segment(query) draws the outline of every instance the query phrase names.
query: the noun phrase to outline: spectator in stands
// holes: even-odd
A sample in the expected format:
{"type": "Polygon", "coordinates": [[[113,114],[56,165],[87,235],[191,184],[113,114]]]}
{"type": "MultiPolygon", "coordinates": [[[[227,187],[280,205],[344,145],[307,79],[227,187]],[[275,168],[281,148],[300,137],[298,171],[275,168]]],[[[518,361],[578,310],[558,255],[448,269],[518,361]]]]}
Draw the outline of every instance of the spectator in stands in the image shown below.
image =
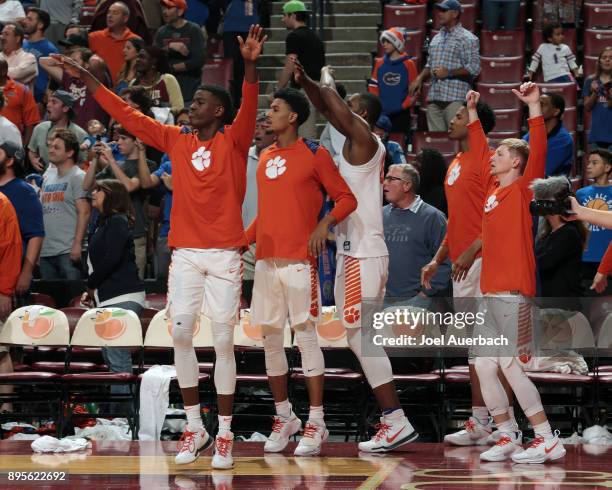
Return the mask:
{"type": "Polygon", "coordinates": [[[433,289],[426,289],[421,286],[421,269],[432,260],[446,233],[446,219],[441,212],[423,201],[418,194],[420,179],[418,172],[412,165],[403,164],[390,166],[384,181],[384,194],[389,204],[383,208],[383,220],[385,235],[385,241],[389,251],[389,275],[387,283],[385,302],[392,303],[400,301],[424,308],[431,307],[432,297],[448,287],[451,269],[449,260],[444,262],[431,282],[433,289]]]}
{"type": "Polygon", "coordinates": [[[11,22],[16,22],[20,21],[25,18],[25,13],[21,2],[17,0],[0,0],[0,24],[5,24],[11,22]]]}
{"type": "Polygon", "coordinates": [[[80,12],[83,5],[83,0],[40,0],[39,5],[40,9],[49,13],[50,19],[50,25],[47,31],[47,38],[53,43],[57,45],[59,41],[68,38],[68,34],[65,31],[71,24],[78,25],[79,23],[80,12]]]}
{"type": "Polygon", "coordinates": [[[4,100],[3,90],[0,89],[0,134],[5,142],[8,141],[19,147],[23,146],[21,133],[15,124],[1,114],[5,104],[5,98],[4,100]]]}
{"type": "Polygon", "coordinates": [[[40,253],[43,241],[45,235],[41,202],[34,188],[24,180],[25,173],[24,168],[24,151],[20,145],[4,140],[0,145],[0,192],[8,197],[16,211],[19,223],[21,240],[23,245],[23,259],[18,280],[15,289],[15,293],[20,296],[27,293],[31,284],[34,269],[38,263],[40,253]]]}
{"type": "Polygon", "coordinates": [[[82,190],[85,172],[76,165],[79,153],[79,142],[72,131],[63,128],[53,131],[48,150],[49,162],[55,165],[57,172],[47,172],[44,178],[41,193],[45,231],[45,238],[41,252],[40,267],[41,278],[46,280],[55,279],[81,280],[81,263],[82,245],[90,215],[90,205],[86,198],[86,191],[82,190]]]}
{"type": "Polygon", "coordinates": [[[528,70],[527,79],[532,80],[541,62],[544,81],[547,83],[563,83],[572,82],[570,71],[577,79],[579,75],[578,65],[576,63],[576,58],[569,46],[563,43],[564,39],[563,29],[561,25],[557,24],[548,24],[543,31],[543,37],[545,41],[537,49],[533,56],[528,70]]]}
{"type": "Polygon", "coordinates": [[[21,133],[24,145],[27,145],[31,137],[35,125],[40,122],[40,113],[34,99],[33,93],[24,85],[11,79],[8,75],[8,65],[6,60],[0,59],[0,89],[2,90],[4,99],[4,107],[0,109],[0,114],[5,117],[15,125],[21,133]]]}
{"type": "Polygon", "coordinates": [[[423,201],[441,211],[446,217],[448,214],[448,209],[444,187],[444,182],[447,171],[447,163],[444,157],[438,150],[430,148],[424,148],[416,157],[416,163],[420,176],[420,196],[423,201]]]}
{"type": "Polygon", "coordinates": [[[65,52],[68,53],[72,48],[76,47],[80,47],[89,49],[88,29],[83,28],[76,26],[71,26],[66,29],[66,33],[65,38],[58,41],[58,45],[63,47],[65,52]]]}
{"type": "Polygon", "coordinates": [[[609,130],[612,126],[612,106],[610,103],[610,86],[612,86],[612,48],[608,47],[600,53],[595,74],[586,78],[583,88],[584,106],[585,111],[591,112],[591,121],[589,137],[590,146],[608,149],[612,149],[612,131],[609,130]]]}
{"type": "Polygon", "coordinates": [[[24,33],[23,29],[20,24],[6,23],[0,34],[0,40],[2,43],[2,52],[0,52],[0,59],[6,60],[8,64],[8,74],[12,79],[21,83],[28,84],[33,81],[38,72],[37,62],[36,57],[32,54],[27,52],[23,49],[24,33]]]}
{"type": "MultiPolygon", "coordinates": [[[[141,3],[141,0],[121,0],[128,8],[130,14],[127,25],[128,28],[139,37],[143,39],[147,45],[152,44],[152,37],[150,29],[147,23],[141,3]]],[[[90,32],[102,30],[107,26],[107,14],[109,9],[115,4],[117,0],[99,0],[90,27],[90,32]]]]}
{"type": "MultiPolygon", "coordinates": [[[[321,68],[325,65],[325,46],[316,33],[307,26],[309,11],[301,0],[290,0],[283,5],[283,13],[282,22],[289,31],[285,41],[285,59],[284,66],[278,81],[278,88],[284,88],[291,82],[292,87],[300,89],[299,85],[295,84],[293,80],[293,64],[292,59],[296,57],[308,76],[314,80],[319,80],[321,68]]],[[[316,127],[317,112],[309,99],[310,109],[310,114],[308,118],[299,128],[299,135],[305,138],[317,139],[318,133],[316,127]]]]}
{"type": "MultiPolygon", "coordinates": [[[[30,141],[28,145],[29,157],[31,163],[35,171],[42,172],[47,169],[50,162],[49,149],[49,139],[53,132],[59,129],[66,129],[75,135],[79,146],[82,144],[87,136],[86,131],[73,122],[75,101],[71,94],[63,90],[57,90],[50,96],[46,106],[47,110],[47,120],[42,122],[35,127],[30,141]]],[[[85,160],[86,156],[84,153],[81,157],[81,161],[85,160]]],[[[78,158],[78,151],[74,158],[78,158]]]]}
{"type": "Polygon", "coordinates": [[[136,73],[136,78],[133,84],[142,86],[145,90],[152,101],[154,107],[167,107],[176,113],[184,107],[183,98],[179,84],[175,76],[168,72],[169,68],[167,54],[165,51],[155,46],[145,46],[138,54],[135,65],[136,73]]]}
{"type": "Polygon", "coordinates": [[[159,28],[155,36],[154,45],[167,51],[171,72],[179,82],[186,106],[190,103],[195,91],[201,82],[203,65],[205,60],[205,42],[200,26],[188,21],[183,18],[184,13],[187,8],[187,0],[161,0],[163,17],[165,25],[159,28]]]}
{"type": "Polygon", "coordinates": [[[140,38],[131,38],[126,41],[123,49],[124,63],[118,74],[116,82],[114,86],[115,93],[119,94],[122,90],[126,88],[134,82],[137,76],[136,69],[136,63],[139,53],[145,46],[144,41],[140,38]]]}
{"type": "Polygon", "coordinates": [[[390,118],[392,125],[391,132],[401,132],[409,135],[411,124],[411,108],[415,99],[409,93],[409,84],[417,78],[417,68],[411,57],[404,52],[404,36],[402,31],[396,28],[392,28],[384,31],[379,38],[385,52],[384,58],[376,58],[370,81],[368,85],[368,91],[380,97],[383,107],[383,114],[390,118]]]}
{"type": "Polygon", "coordinates": [[[462,7],[458,0],[446,0],[434,6],[440,19],[441,31],[435,35],[430,44],[428,60],[424,69],[410,85],[410,96],[414,94],[421,89],[423,82],[432,77],[431,85],[427,99],[427,121],[429,131],[447,131],[450,122],[460,108],[473,81],[480,72],[479,40],[475,35],[461,26],[460,17],[462,7]]]}
{"type": "Polygon", "coordinates": [[[228,4],[225,9],[223,25],[223,41],[224,57],[233,60],[233,74],[231,82],[231,93],[233,101],[236,107],[240,106],[241,96],[241,88],[244,75],[244,63],[241,55],[237,38],[239,36],[246,40],[250,26],[260,24],[259,9],[260,0],[229,0],[228,4]]]}
{"type": "MultiPolygon", "coordinates": [[[[132,311],[139,317],[145,303],[145,291],[144,284],[139,276],[135,260],[135,249],[132,230],[134,223],[134,214],[128,192],[123,184],[116,180],[101,180],[95,184],[92,194],[92,205],[100,214],[98,225],[89,242],[88,253],[88,268],[87,291],[82,298],[83,303],[98,307],[119,308],[132,311]]],[[[111,372],[123,372],[132,373],[131,349],[127,348],[102,348],[103,359],[111,372]]],[[[111,394],[129,394],[130,390],[127,385],[111,386],[111,394]]],[[[118,411],[111,405],[111,411],[118,411]]]]}
{"type": "Polygon", "coordinates": [[[109,140],[106,134],[106,128],[102,125],[100,121],[93,119],[89,121],[87,128],[87,133],[88,135],[80,146],[81,151],[85,151],[92,150],[93,154],[93,147],[98,140],[108,143],[109,140]]]}
{"type": "MultiPolygon", "coordinates": [[[[256,173],[260,155],[263,150],[275,142],[275,134],[270,128],[270,123],[269,118],[264,114],[260,114],[257,119],[254,136],[254,143],[249,150],[247,161],[247,169],[246,192],[242,207],[242,217],[245,230],[253,222],[257,215],[257,201],[258,197],[256,173]]],[[[242,294],[244,298],[250,305],[253,287],[255,267],[255,244],[251,244],[246,252],[242,254],[243,274],[243,285],[242,294]]]]}
{"type": "Polygon", "coordinates": [[[127,27],[127,23],[130,16],[130,10],[126,4],[122,2],[114,2],[108,9],[106,16],[106,29],[89,33],[89,46],[92,52],[98,55],[105,61],[110,72],[113,83],[115,83],[124,61],[123,50],[125,44],[128,39],[140,37],[127,27]]]}
{"type": "Polygon", "coordinates": [[[26,17],[22,22],[26,38],[23,44],[23,49],[28,52],[33,54],[37,61],[38,74],[34,83],[34,96],[37,103],[42,103],[46,92],[49,80],[47,72],[41,69],[39,62],[40,58],[49,56],[50,54],[59,52],[55,45],[45,38],[45,32],[50,24],[50,18],[48,13],[36,7],[28,7],[26,17]]]}
{"type": "MultiPolygon", "coordinates": [[[[608,211],[612,210],[612,186],[609,182],[610,173],[612,169],[612,153],[603,149],[595,149],[590,152],[586,169],[587,178],[595,180],[593,184],[578,190],[575,197],[581,205],[590,208],[608,211]]],[[[589,287],[597,271],[598,266],[612,238],[612,230],[589,224],[590,235],[587,246],[582,256],[583,266],[582,278],[589,287]]]]}
{"type": "Polygon", "coordinates": [[[517,30],[519,22],[520,0],[483,0],[483,18],[484,28],[489,31],[496,31],[503,26],[503,30],[517,30]]]}
{"type": "MultiPolygon", "coordinates": [[[[39,59],[41,67],[48,72],[51,78],[74,97],[75,103],[73,108],[75,113],[74,122],[83,129],[91,119],[97,119],[105,125],[109,123],[109,116],[99,105],[90,93],[88,93],[83,82],[76,73],[70,71],[64,72],[52,56],[39,59]]],[[[109,88],[112,83],[105,62],[99,56],[95,55],[88,49],[80,46],[76,46],[67,51],[66,55],[89,70],[109,88]]]]}
{"type": "Polygon", "coordinates": [[[386,151],[386,157],[385,165],[387,168],[392,164],[407,164],[403,149],[400,144],[389,139],[389,135],[392,130],[392,123],[388,116],[382,114],[375,124],[373,132],[378,136],[379,136],[385,145],[386,151]],[[387,159],[389,163],[387,166],[387,159]]]}
{"type": "MultiPolygon", "coordinates": [[[[573,163],[574,155],[574,143],[572,137],[563,124],[562,118],[565,108],[565,101],[558,93],[546,93],[540,96],[540,102],[547,132],[547,151],[546,176],[565,175],[569,175],[573,163]]],[[[522,138],[529,143],[529,133],[522,138]]]]}
{"type": "Polygon", "coordinates": [[[134,210],[135,223],[133,233],[136,261],[140,278],[144,278],[146,262],[146,242],[147,224],[144,210],[146,194],[141,188],[141,182],[139,176],[139,165],[147,165],[150,171],[156,170],[154,162],[146,159],[146,150],[144,145],[122,127],[118,129],[119,137],[118,142],[120,151],[126,160],[118,164],[112,154],[112,150],[109,145],[100,141],[95,144],[93,149],[97,154],[89,168],[83,183],[84,190],[93,190],[96,181],[105,179],[114,178],[123,184],[129,193],[134,210]],[[103,169],[98,164],[106,165],[103,169]]]}

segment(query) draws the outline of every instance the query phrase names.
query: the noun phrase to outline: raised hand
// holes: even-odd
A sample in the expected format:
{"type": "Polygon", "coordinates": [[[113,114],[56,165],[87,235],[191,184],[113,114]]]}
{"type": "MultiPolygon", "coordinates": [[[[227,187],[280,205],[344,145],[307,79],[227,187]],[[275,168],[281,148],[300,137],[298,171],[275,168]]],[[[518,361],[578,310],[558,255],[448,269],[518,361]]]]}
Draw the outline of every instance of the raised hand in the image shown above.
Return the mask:
{"type": "Polygon", "coordinates": [[[512,92],[524,103],[528,105],[531,104],[539,103],[540,96],[540,92],[539,88],[537,84],[532,82],[526,82],[521,85],[518,90],[512,88],[512,92]]]}
{"type": "Polygon", "coordinates": [[[470,90],[466,95],[467,109],[470,110],[476,110],[478,102],[480,98],[480,93],[472,90],[470,90]]]}
{"type": "Polygon", "coordinates": [[[295,82],[300,85],[305,76],[307,76],[304,68],[298,60],[296,55],[291,55],[290,58],[293,68],[292,70],[295,82]]]}
{"type": "Polygon", "coordinates": [[[244,60],[252,62],[256,61],[262,51],[263,45],[267,39],[267,36],[263,34],[263,28],[258,25],[251,25],[246,41],[240,36],[237,37],[240,47],[241,54],[244,60]]]}

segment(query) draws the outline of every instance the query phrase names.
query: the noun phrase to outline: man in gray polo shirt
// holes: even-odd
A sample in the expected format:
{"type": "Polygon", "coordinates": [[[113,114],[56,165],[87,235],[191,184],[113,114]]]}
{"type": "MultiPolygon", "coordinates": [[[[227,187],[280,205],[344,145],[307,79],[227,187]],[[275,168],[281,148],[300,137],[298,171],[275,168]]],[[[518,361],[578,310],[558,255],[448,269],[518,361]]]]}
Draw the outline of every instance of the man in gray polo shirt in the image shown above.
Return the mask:
{"type": "Polygon", "coordinates": [[[390,166],[383,185],[384,195],[389,204],[383,208],[383,220],[386,244],[389,252],[389,273],[386,289],[385,303],[390,304],[399,302],[428,309],[431,305],[433,296],[447,288],[450,280],[451,264],[447,259],[439,268],[438,272],[431,282],[432,288],[428,289],[421,286],[421,268],[432,260],[446,233],[446,219],[443,213],[423,201],[417,194],[420,182],[418,171],[411,164],[398,164],[390,166]]]}

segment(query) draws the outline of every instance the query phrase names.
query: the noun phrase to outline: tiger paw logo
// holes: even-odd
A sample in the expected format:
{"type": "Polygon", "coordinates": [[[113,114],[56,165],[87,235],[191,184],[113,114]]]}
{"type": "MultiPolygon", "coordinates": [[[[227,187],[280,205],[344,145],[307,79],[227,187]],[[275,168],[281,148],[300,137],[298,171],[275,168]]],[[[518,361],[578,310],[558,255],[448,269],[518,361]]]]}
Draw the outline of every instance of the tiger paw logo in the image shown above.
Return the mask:
{"type": "Polygon", "coordinates": [[[497,207],[499,203],[497,200],[495,193],[494,195],[489,196],[485,204],[484,211],[487,213],[491,211],[497,207]]]}
{"type": "Polygon", "coordinates": [[[346,336],[346,329],[336,314],[329,311],[323,311],[321,322],[316,326],[319,336],[329,341],[333,341],[338,340],[346,336]]]}
{"type": "Polygon", "coordinates": [[[460,176],[461,168],[460,164],[456,164],[451,170],[448,177],[447,182],[448,185],[451,186],[457,181],[460,176]]]}
{"type": "Polygon", "coordinates": [[[55,311],[41,306],[33,306],[33,307],[25,311],[22,321],[22,328],[26,336],[35,339],[40,339],[45,337],[52,331],[54,323],[53,316],[55,311]]]}
{"type": "Polygon", "coordinates": [[[245,315],[240,321],[240,325],[243,330],[244,334],[250,339],[257,342],[261,342],[263,339],[262,325],[253,325],[250,320],[250,315],[245,315]]]}
{"type": "Polygon", "coordinates": [[[103,310],[96,310],[95,327],[95,333],[101,338],[107,340],[113,340],[119,338],[126,331],[126,321],[127,313],[122,310],[115,310],[117,311],[103,309],[103,310]]]}
{"type": "Polygon", "coordinates": [[[275,179],[279,177],[286,172],[286,160],[279,156],[277,156],[273,159],[270,159],[266,164],[265,175],[270,179],[275,179]]]}
{"type": "Polygon", "coordinates": [[[360,318],[360,310],[355,307],[351,307],[344,310],[344,320],[349,324],[355,324],[360,318]]]}
{"type": "Polygon", "coordinates": [[[526,351],[522,350],[523,351],[519,351],[519,355],[518,357],[519,361],[523,364],[528,364],[532,358],[531,353],[530,351],[526,351]]]}
{"type": "Polygon", "coordinates": [[[202,146],[192,154],[192,158],[191,162],[195,169],[199,171],[203,171],[204,169],[209,167],[211,163],[211,152],[207,150],[205,146],[202,146]]]}

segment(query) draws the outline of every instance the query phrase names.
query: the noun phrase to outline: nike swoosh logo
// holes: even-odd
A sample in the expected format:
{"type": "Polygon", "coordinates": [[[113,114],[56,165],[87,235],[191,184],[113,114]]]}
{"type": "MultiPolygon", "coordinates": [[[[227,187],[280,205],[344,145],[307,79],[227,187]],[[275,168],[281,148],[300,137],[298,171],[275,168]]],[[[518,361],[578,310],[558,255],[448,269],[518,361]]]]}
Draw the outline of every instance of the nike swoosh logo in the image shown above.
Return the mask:
{"type": "Polygon", "coordinates": [[[401,430],[397,432],[394,436],[390,438],[388,437],[387,436],[386,441],[388,444],[392,444],[393,442],[397,437],[400,433],[402,433],[405,428],[405,425],[401,430]]]}
{"type": "Polygon", "coordinates": [[[300,272],[301,272],[306,269],[304,268],[300,268],[295,271],[300,272]]]}
{"type": "Polygon", "coordinates": [[[557,446],[559,441],[557,441],[557,443],[550,448],[546,448],[545,446],[545,453],[548,454],[557,446]]]}
{"type": "Polygon", "coordinates": [[[231,274],[235,273],[238,269],[239,268],[233,268],[235,269],[230,269],[229,272],[231,274]]]}

